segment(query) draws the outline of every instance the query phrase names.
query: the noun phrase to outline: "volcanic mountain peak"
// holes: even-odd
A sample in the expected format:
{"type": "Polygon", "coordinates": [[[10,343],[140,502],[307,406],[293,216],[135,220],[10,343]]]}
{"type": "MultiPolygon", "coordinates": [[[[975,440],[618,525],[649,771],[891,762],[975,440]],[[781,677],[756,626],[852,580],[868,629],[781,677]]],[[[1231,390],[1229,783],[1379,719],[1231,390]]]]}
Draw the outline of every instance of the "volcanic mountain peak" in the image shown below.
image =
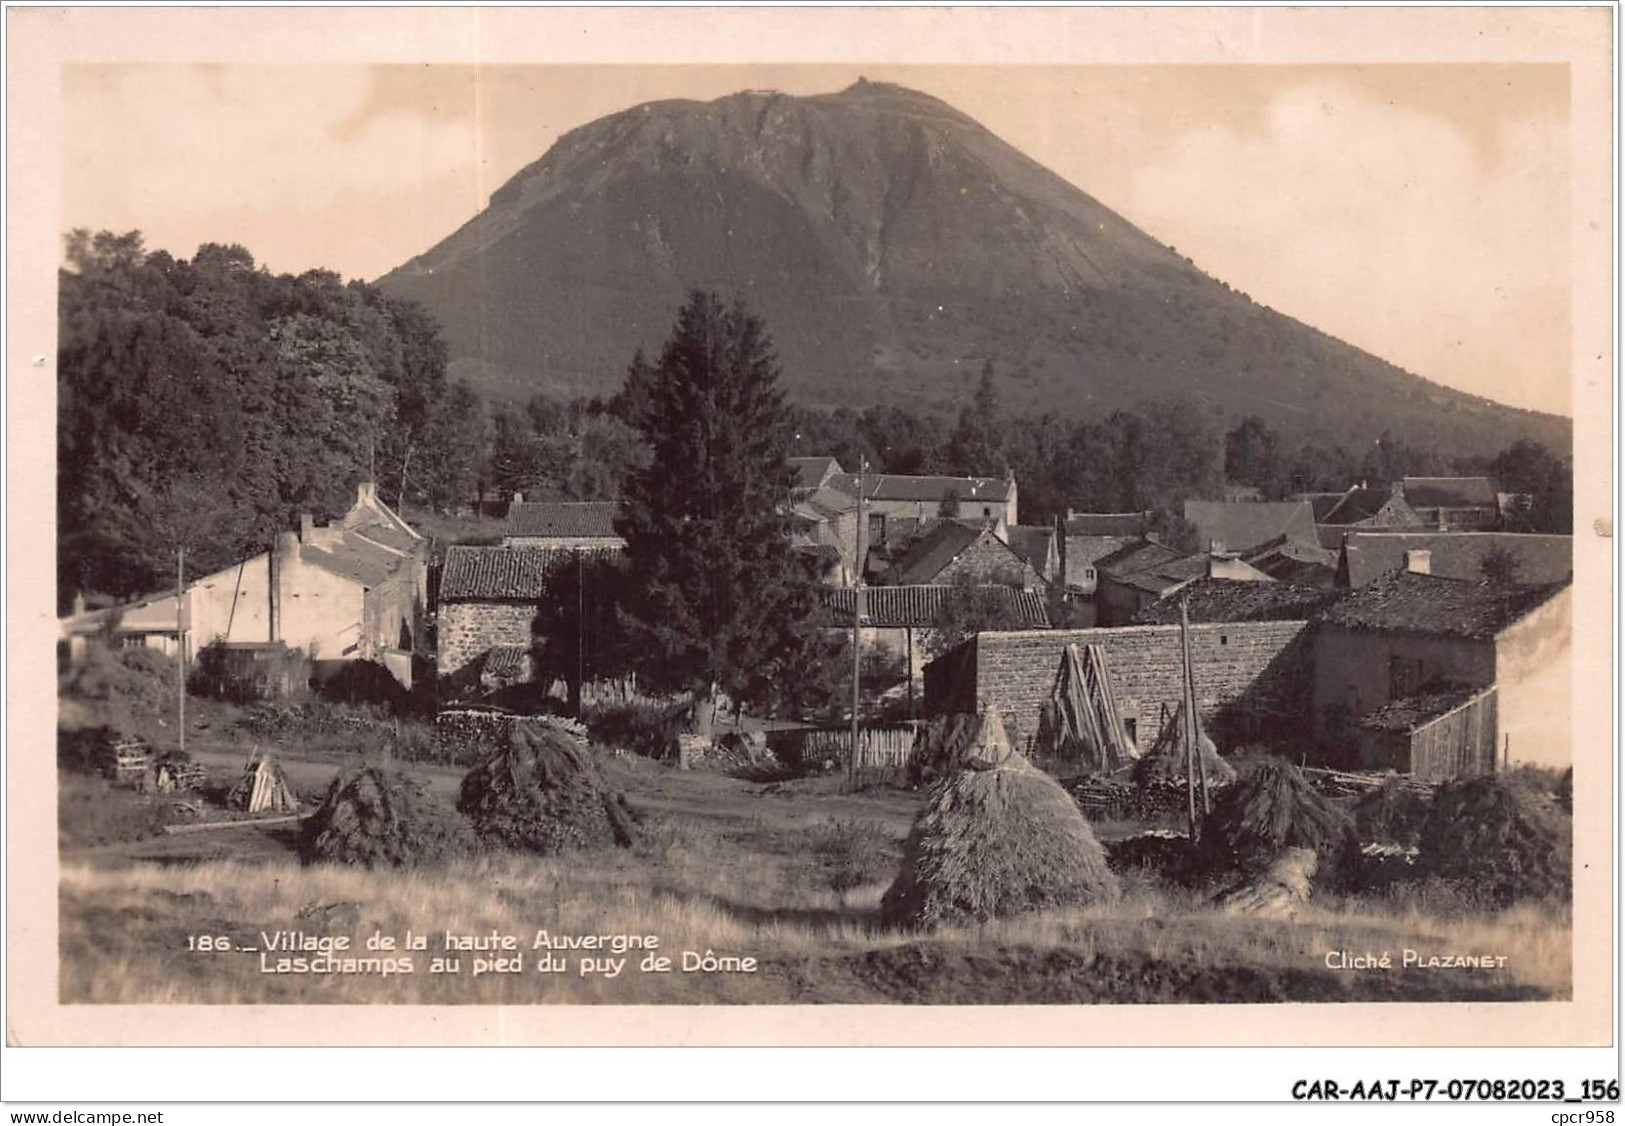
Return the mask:
{"type": "Polygon", "coordinates": [[[672,100],[643,104],[572,129],[495,193],[487,210],[438,245],[382,279],[384,287],[419,300],[442,320],[458,373],[489,394],[519,399],[537,391],[610,394],[636,348],[657,351],[688,289],[702,285],[740,294],[763,316],[778,345],[790,391],[813,403],[901,402],[914,407],[952,409],[987,357],[1001,375],[1007,403],[1089,414],[1164,392],[1194,392],[1228,414],[1257,414],[1307,437],[1346,442],[1388,431],[1417,440],[1448,433],[1458,447],[1491,451],[1527,434],[1562,449],[1570,441],[1566,421],[1512,410],[1434,385],[1250,301],[937,98],[898,85],[861,80],[838,93],[806,96],[747,90],[710,101],[672,100]]]}

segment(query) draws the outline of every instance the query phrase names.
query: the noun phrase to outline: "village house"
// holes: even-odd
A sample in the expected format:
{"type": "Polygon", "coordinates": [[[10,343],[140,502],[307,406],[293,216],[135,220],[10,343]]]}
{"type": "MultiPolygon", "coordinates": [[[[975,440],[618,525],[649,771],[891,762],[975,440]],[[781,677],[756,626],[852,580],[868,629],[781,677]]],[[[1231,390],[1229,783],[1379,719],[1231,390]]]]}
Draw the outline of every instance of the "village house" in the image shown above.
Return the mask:
{"type": "Polygon", "coordinates": [[[1220,578],[1238,582],[1273,582],[1271,578],[1219,543],[1212,545],[1208,551],[1182,555],[1156,543],[1159,552],[1143,547],[1108,560],[1096,591],[1096,623],[1103,626],[1127,624],[1158,600],[1199,579],[1220,578]]]}
{"type": "Polygon", "coordinates": [[[531,661],[532,627],[541,602],[554,575],[581,560],[614,552],[614,548],[574,548],[453,545],[447,549],[436,596],[437,643],[437,673],[443,684],[498,688],[531,680],[534,672],[531,661]]]}
{"type": "Polygon", "coordinates": [[[619,506],[615,501],[561,501],[527,502],[519,501],[510,506],[503,535],[503,545],[510,547],[579,548],[593,550],[619,550],[625,547],[624,539],[615,531],[614,522],[619,506]]]}
{"type": "Polygon", "coordinates": [[[793,509],[796,525],[792,535],[792,545],[799,551],[817,560],[819,581],[836,586],[849,586],[857,576],[857,500],[848,494],[827,486],[818,486],[809,490],[800,490],[793,509]]]}
{"type": "Polygon", "coordinates": [[[1282,536],[1261,545],[1243,556],[1247,563],[1277,581],[1302,586],[1329,589],[1335,586],[1339,555],[1338,551],[1282,536]]]}
{"type": "Polygon", "coordinates": [[[1065,588],[1068,594],[1089,599],[1088,605],[1093,608],[1093,596],[1097,588],[1099,562],[1140,539],[1149,531],[1151,514],[1147,512],[1115,513],[1079,513],[1069,509],[1062,523],[1063,535],[1060,551],[1065,588]]]}
{"type": "Polygon", "coordinates": [[[1542,535],[1495,532],[1405,532],[1353,530],[1343,535],[1339,550],[1337,584],[1344,589],[1358,589],[1385,574],[1424,567],[1435,576],[1473,582],[1486,578],[1485,562],[1498,558],[1510,566],[1514,582],[1543,585],[1567,581],[1572,575],[1572,537],[1564,535],[1542,535]]]}
{"type": "Polygon", "coordinates": [[[1321,615],[1315,631],[1313,719],[1319,742],[1344,765],[1397,770],[1437,779],[1497,771],[1499,759],[1561,766],[1569,762],[1572,587],[1567,583],[1517,586],[1451,579],[1428,573],[1421,557],[1412,559],[1420,568],[1386,574],[1343,596],[1321,615]]]}
{"type": "Polygon", "coordinates": [[[916,540],[892,563],[885,576],[885,586],[948,585],[964,582],[1010,586],[1025,589],[1040,589],[1046,584],[1032,564],[1001,538],[992,526],[978,526],[955,520],[941,520],[916,540]]]}
{"type": "Polygon", "coordinates": [[[1195,527],[1199,543],[1219,543],[1230,550],[1246,553],[1269,541],[1282,537],[1310,544],[1318,544],[1313,508],[1304,501],[1235,503],[1186,500],[1183,507],[1184,518],[1195,527]]]}
{"type": "Polygon", "coordinates": [[[792,457],[787,459],[794,474],[793,489],[797,495],[808,493],[828,485],[832,478],[838,475],[844,475],[844,471],[836,459],[828,456],[814,456],[810,457],[792,457]]]}
{"type": "Polygon", "coordinates": [[[299,530],[281,533],[275,548],[189,582],[179,596],[167,593],[124,605],[69,616],[60,625],[74,656],[90,636],[103,633],[121,645],[141,645],[174,655],[179,644],[188,663],[207,645],[266,646],[298,650],[318,667],[361,660],[379,661],[406,686],[411,683],[411,657],[427,590],[427,543],[379,498],[372,483],[362,483],[353,507],[333,524],[320,526],[308,515],[301,516],[299,530]]]}
{"type": "Polygon", "coordinates": [[[1423,525],[1446,531],[1490,531],[1500,527],[1500,507],[1497,491],[1489,480],[1483,477],[1405,477],[1401,483],[1404,500],[1423,525]]]}
{"type": "MultiPolygon", "coordinates": [[[[1023,628],[1042,629],[1050,625],[1041,592],[999,585],[964,588],[938,585],[878,586],[864,591],[864,612],[859,635],[862,646],[900,659],[907,671],[907,703],[909,716],[916,715],[919,685],[929,654],[934,623],[949,598],[969,593],[973,598],[995,600],[1009,619],[1023,628]]],[[[851,589],[832,589],[821,592],[821,601],[834,628],[849,629],[857,593],[851,589]]]]}
{"type": "Polygon", "coordinates": [[[821,483],[857,497],[861,488],[869,526],[868,539],[872,543],[888,539],[887,522],[948,518],[991,523],[1001,538],[1018,522],[1018,491],[1015,479],[863,474],[832,473],[821,483]]]}
{"type": "Polygon", "coordinates": [[[1407,503],[1402,482],[1394,482],[1388,489],[1370,488],[1362,484],[1351,487],[1343,493],[1306,494],[1299,498],[1310,502],[1316,525],[1343,527],[1424,529],[1430,524],[1407,503]]]}

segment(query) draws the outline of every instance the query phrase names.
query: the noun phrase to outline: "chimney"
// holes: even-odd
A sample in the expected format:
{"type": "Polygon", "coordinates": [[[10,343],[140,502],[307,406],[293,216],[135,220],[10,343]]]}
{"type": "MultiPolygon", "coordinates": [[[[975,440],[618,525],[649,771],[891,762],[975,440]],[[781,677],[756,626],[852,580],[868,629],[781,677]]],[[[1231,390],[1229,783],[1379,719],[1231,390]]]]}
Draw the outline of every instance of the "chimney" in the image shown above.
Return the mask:
{"type": "Polygon", "coordinates": [[[1396,499],[1404,500],[1404,484],[1402,479],[1395,479],[1390,486],[1391,496],[1396,499]]]}
{"type": "Polygon", "coordinates": [[[1221,556],[1225,554],[1225,545],[1221,539],[1210,539],[1209,553],[1214,556],[1221,556]]]}
{"type": "Polygon", "coordinates": [[[1425,575],[1431,574],[1431,551],[1424,549],[1412,549],[1406,551],[1404,555],[1406,572],[1425,575]]]}
{"type": "Polygon", "coordinates": [[[375,489],[375,483],[370,481],[358,483],[356,503],[358,507],[366,507],[374,505],[376,500],[375,489]]]}
{"type": "Polygon", "coordinates": [[[301,513],[299,519],[300,524],[298,538],[301,543],[310,544],[314,543],[314,523],[312,515],[308,513],[301,513]]]}
{"type": "Polygon", "coordinates": [[[524,502],[523,494],[519,491],[515,491],[512,496],[511,503],[516,505],[524,502]]]}
{"type": "Polygon", "coordinates": [[[74,616],[78,616],[83,615],[86,611],[86,605],[84,596],[82,591],[76,593],[74,597],[71,611],[74,616]]]}

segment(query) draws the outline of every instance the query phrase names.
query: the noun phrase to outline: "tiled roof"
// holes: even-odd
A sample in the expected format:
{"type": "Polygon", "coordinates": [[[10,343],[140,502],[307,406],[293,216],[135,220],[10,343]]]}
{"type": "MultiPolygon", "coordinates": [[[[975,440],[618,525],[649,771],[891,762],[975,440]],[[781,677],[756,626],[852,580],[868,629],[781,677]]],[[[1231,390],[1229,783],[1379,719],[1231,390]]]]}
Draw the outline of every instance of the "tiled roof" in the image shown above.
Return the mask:
{"type": "Polygon", "coordinates": [[[572,538],[589,537],[612,537],[617,535],[612,525],[619,505],[613,501],[589,501],[585,502],[521,502],[511,506],[505,531],[508,536],[572,538]]]}
{"type": "MultiPolygon", "coordinates": [[[[1007,502],[1014,483],[1003,478],[967,478],[878,474],[869,474],[862,478],[864,496],[872,500],[891,501],[938,502],[954,497],[963,502],[1007,502]]],[[[858,475],[838,474],[829,479],[828,484],[856,497],[858,493],[858,475]]]]}
{"type": "Polygon", "coordinates": [[[1352,588],[1360,588],[1382,574],[1405,569],[1406,551],[1429,550],[1432,575],[1475,582],[1483,578],[1482,563],[1490,552],[1498,549],[1511,555],[1517,565],[1517,582],[1540,585],[1564,581],[1572,575],[1572,540],[1570,536],[1483,532],[1423,532],[1351,531],[1342,554],[1347,564],[1347,583],[1352,588]]]}
{"type": "Polygon", "coordinates": [[[816,522],[826,522],[838,516],[853,511],[858,503],[855,498],[834,488],[823,486],[813,490],[798,501],[794,507],[795,515],[816,522]]]}
{"type": "Polygon", "coordinates": [[[1456,709],[1487,690],[1480,687],[1453,686],[1393,700],[1359,718],[1359,726],[1373,730],[1409,733],[1456,709]]]}
{"type": "Polygon", "coordinates": [[[1317,523],[1324,523],[1324,517],[1338,506],[1346,495],[1346,492],[1320,492],[1318,493],[1304,493],[1296,494],[1292,499],[1309,503],[1317,523]]]}
{"type": "Polygon", "coordinates": [[[301,561],[370,588],[376,587],[388,580],[397,569],[406,563],[402,556],[376,544],[369,543],[357,536],[340,535],[324,546],[303,543],[299,549],[301,561]]]}
{"type": "Polygon", "coordinates": [[[827,456],[789,457],[788,462],[795,474],[793,488],[804,489],[813,489],[823,484],[827,476],[844,472],[835,458],[827,456]]]}
{"type": "MultiPolygon", "coordinates": [[[[947,597],[962,588],[939,585],[909,585],[865,588],[865,624],[878,628],[930,627],[947,597]]],[[[971,588],[980,597],[1000,600],[1019,622],[1019,628],[1049,628],[1049,623],[1042,594],[1035,590],[1020,590],[1009,586],[985,585],[971,588]]],[[[820,596],[823,604],[837,621],[851,621],[855,592],[850,588],[825,589],[820,596]]]]}
{"type": "Polygon", "coordinates": [[[987,529],[951,520],[944,520],[911,545],[895,562],[889,573],[899,585],[931,583],[956,558],[985,535],[992,535],[987,529]]]}
{"type": "Polygon", "coordinates": [[[1399,572],[1381,577],[1335,601],[1322,615],[1322,622],[1354,631],[1387,632],[1484,639],[1489,639],[1554,596],[1564,584],[1533,586],[1495,586],[1487,583],[1462,581],[1430,575],[1399,572]]]}
{"type": "Polygon", "coordinates": [[[439,590],[439,601],[534,601],[543,597],[549,577],[560,567],[573,561],[581,553],[573,549],[534,547],[494,547],[455,545],[447,549],[439,590]]]}
{"type": "Polygon", "coordinates": [[[1335,552],[1340,550],[1345,538],[1353,529],[1344,526],[1334,525],[1316,524],[1316,538],[1321,547],[1335,552]]]}
{"type": "Polygon", "coordinates": [[[1030,526],[1011,525],[1007,530],[1008,545],[1018,554],[1028,561],[1040,575],[1047,575],[1051,560],[1051,552],[1054,548],[1055,528],[1046,525],[1030,526]]]}
{"type": "Polygon", "coordinates": [[[1433,508],[1439,507],[1452,508],[1483,507],[1498,508],[1496,489],[1485,477],[1405,477],[1403,481],[1405,499],[1410,506],[1433,508]]]}
{"type": "Polygon", "coordinates": [[[1337,504],[1325,513],[1316,512],[1316,522],[1337,525],[1350,525],[1375,516],[1393,497],[1392,491],[1387,489],[1353,487],[1346,492],[1337,504]]]}
{"type": "Polygon", "coordinates": [[[357,535],[382,546],[404,554],[409,553],[423,542],[421,538],[399,527],[380,522],[372,522],[345,530],[347,535],[357,535]]]}
{"type": "Polygon", "coordinates": [[[1143,535],[1149,526],[1149,514],[1144,512],[1123,513],[1072,513],[1065,520],[1065,528],[1067,536],[1103,536],[1132,538],[1143,535]]]}
{"type": "Polygon", "coordinates": [[[1097,558],[1095,564],[1097,570],[1115,576],[1131,574],[1179,558],[1179,552],[1162,544],[1147,539],[1136,539],[1108,554],[1097,558]]]}
{"type": "Polygon", "coordinates": [[[1202,548],[1217,540],[1228,550],[1244,552],[1281,535],[1310,542],[1316,539],[1313,510],[1307,502],[1228,503],[1187,500],[1184,505],[1184,518],[1196,526],[1202,548]]]}
{"type": "Polygon", "coordinates": [[[1338,553],[1319,546],[1281,537],[1264,545],[1245,556],[1246,562],[1278,581],[1317,587],[1331,587],[1335,581],[1338,553]]]}
{"type": "Polygon", "coordinates": [[[1333,592],[1281,582],[1257,582],[1207,578],[1200,578],[1145,608],[1134,619],[1134,624],[1178,624],[1181,600],[1187,600],[1189,620],[1194,623],[1294,620],[1307,620],[1338,596],[1333,592]]]}

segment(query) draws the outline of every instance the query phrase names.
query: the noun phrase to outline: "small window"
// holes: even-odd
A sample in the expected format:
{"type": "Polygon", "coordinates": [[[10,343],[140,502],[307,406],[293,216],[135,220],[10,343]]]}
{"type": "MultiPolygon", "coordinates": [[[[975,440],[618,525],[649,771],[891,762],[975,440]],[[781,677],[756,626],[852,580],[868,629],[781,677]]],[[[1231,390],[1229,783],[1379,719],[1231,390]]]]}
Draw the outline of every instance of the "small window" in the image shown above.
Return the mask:
{"type": "Polygon", "coordinates": [[[1228,641],[1227,635],[1221,634],[1219,638],[1219,642],[1221,646],[1227,645],[1228,641]]]}
{"type": "Polygon", "coordinates": [[[992,511],[990,507],[984,505],[983,510],[983,517],[992,517],[992,511]]]}

